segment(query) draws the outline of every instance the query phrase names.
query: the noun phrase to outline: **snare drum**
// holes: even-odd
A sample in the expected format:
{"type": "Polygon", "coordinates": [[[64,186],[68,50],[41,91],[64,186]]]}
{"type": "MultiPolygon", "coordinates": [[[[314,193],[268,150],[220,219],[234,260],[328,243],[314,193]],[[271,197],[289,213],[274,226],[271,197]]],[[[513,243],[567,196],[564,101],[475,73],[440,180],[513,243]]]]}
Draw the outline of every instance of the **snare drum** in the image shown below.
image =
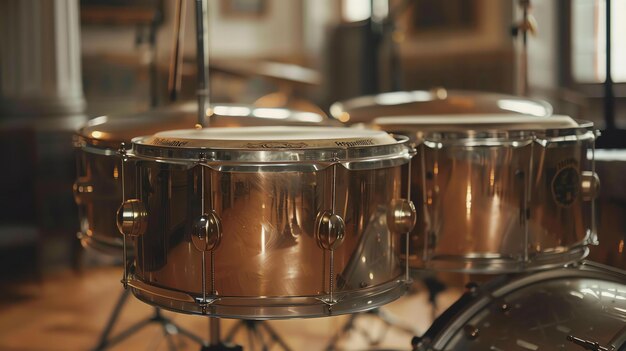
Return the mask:
{"type": "Polygon", "coordinates": [[[411,235],[411,250],[410,262],[412,267],[475,273],[499,273],[541,269],[558,266],[582,259],[588,252],[587,245],[596,242],[593,201],[598,183],[597,177],[593,171],[593,159],[587,160],[587,151],[593,150],[596,134],[591,123],[576,121],[564,116],[544,118],[528,116],[465,115],[461,116],[415,116],[378,118],[371,123],[379,129],[407,135],[417,144],[421,160],[412,163],[411,197],[417,208],[421,220],[411,235]]]}
{"type": "Polygon", "coordinates": [[[519,114],[543,117],[552,115],[552,107],[548,102],[503,94],[455,90],[447,90],[443,88],[438,88],[428,91],[403,91],[383,93],[377,95],[357,97],[349,100],[335,103],[331,106],[330,111],[332,116],[342,122],[351,124],[371,122],[374,118],[390,116],[444,115],[454,115],[458,116],[476,114],[490,115],[495,114],[519,114]]]}
{"type": "MultiPolygon", "coordinates": [[[[115,214],[121,200],[120,176],[118,151],[122,142],[128,148],[133,137],[151,134],[164,130],[191,128],[197,123],[197,103],[192,102],[174,105],[143,113],[127,116],[105,116],[96,118],[88,122],[77,134],[77,171],[78,177],[74,187],[76,201],[79,206],[81,229],[79,236],[83,245],[105,253],[120,255],[122,248],[122,238],[115,224],[115,214]]],[[[308,112],[302,112],[283,109],[256,108],[251,106],[226,104],[213,106],[210,112],[211,126],[222,127],[258,126],[283,124],[288,125],[337,125],[337,123],[324,116],[308,112]]],[[[134,173],[128,171],[126,182],[129,192],[134,190],[134,173]]]]}
{"type": "Polygon", "coordinates": [[[399,236],[391,233],[410,231],[415,220],[414,208],[401,195],[402,168],[414,154],[405,136],[395,138],[384,132],[323,127],[244,127],[236,129],[218,128],[161,132],[152,136],[136,138],[124,166],[125,172],[135,172],[136,186],[126,193],[126,199],[118,213],[118,225],[126,240],[134,245],[133,263],[125,276],[134,294],[143,301],[175,311],[223,317],[254,319],[324,316],[366,310],[398,298],[406,291],[406,270],[400,262],[399,236]]]}
{"type": "Polygon", "coordinates": [[[626,273],[588,262],[576,267],[560,268],[522,276],[513,279],[502,277],[482,287],[470,287],[467,293],[438,318],[424,336],[414,339],[414,351],[462,350],[572,350],[626,350],[626,273]]]}

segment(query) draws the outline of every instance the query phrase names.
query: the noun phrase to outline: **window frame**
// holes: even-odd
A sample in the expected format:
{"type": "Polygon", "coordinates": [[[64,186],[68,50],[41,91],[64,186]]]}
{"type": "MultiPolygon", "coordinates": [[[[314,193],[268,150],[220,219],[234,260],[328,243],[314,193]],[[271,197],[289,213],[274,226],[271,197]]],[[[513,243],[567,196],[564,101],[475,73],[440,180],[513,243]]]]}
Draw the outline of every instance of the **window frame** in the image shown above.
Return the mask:
{"type": "MultiPolygon", "coordinates": [[[[558,18],[558,26],[560,42],[559,47],[559,53],[558,58],[560,63],[559,80],[562,86],[581,93],[591,98],[600,98],[604,97],[604,87],[605,83],[589,83],[577,82],[574,77],[572,67],[573,69],[572,44],[571,46],[572,34],[571,30],[572,24],[572,7],[571,0],[559,1],[559,11],[562,15],[558,18]]],[[[626,98],[626,82],[613,83],[613,90],[616,98],[626,98]]],[[[612,65],[617,64],[613,60],[612,65]]]]}

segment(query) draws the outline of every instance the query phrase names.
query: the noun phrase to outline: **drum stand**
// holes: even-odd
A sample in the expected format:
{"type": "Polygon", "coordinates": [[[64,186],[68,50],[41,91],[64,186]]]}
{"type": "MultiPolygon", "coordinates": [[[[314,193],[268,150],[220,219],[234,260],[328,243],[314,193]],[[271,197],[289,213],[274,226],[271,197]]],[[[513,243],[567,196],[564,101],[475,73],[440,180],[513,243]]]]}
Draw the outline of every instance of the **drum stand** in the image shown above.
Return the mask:
{"type": "Polygon", "coordinates": [[[152,323],[156,323],[161,326],[170,351],[176,349],[172,336],[179,334],[186,337],[196,343],[204,346],[204,341],[199,337],[187,330],[174,323],[173,321],[162,314],[160,308],[154,307],[154,315],[138,322],[123,331],[112,337],[110,335],[113,328],[118,319],[120,313],[130,294],[130,290],[124,289],[113,310],[105,328],[102,333],[98,344],[94,350],[100,351],[112,347],[152,323]]]}
{"type": "Polygon", "coordinates": [[[409,326],[400,321],[393,315],[378,308],[376,308],[365,312],[352,314],[351,314],[348,320],[337,334],[332,337],[325,349],[327,351],[337,350],[337,344],[341,338],[348,334],[352,330],[359,332],[366,339],[370,346],[375,346],[380,344],[389,328],[395,328],[411,335],[415,335],[415,330],[409,326]],[[355,325],[357,317],[364,315],[371,315],[382,322],[385,329],[376,337],[372,337],[370,331],[359,328],[355,325]]]}
{"type": "Polygon", "coordinates": [[[237,333],[241,328],[245,328],[245,332],[247,333],[248,345],[250,351],[254,351],[256,345],[258,344],[262,351],[268,351],[275,345],[279,346],[281,350],[287,351],[291,351],[291,349],[286,343],[266,321],[254,320],[239,320],[232,329],[231,329],[226,337],[226,342],[231,342],[237,333]],[[267,336],[269,338],[264,338],[263,331],[267,336]]]}
{"type": "MultiPolygon", "coordinates": [[[[358,331],[362,336],[366,338],[370,346],[375,346],[381,343],[386,333],[389,328],[395,328],[401,331],[412,335],[416,334],[415,330],[398,319],[393,315],[378,308],[361,313],[351,314],[349,319],[342,328],[329,342],[326,348],[327,351],[336,350],[338,341],[352,330],[358,331]],[[370,332],[356,327],[355,322],[358,317],[365,314],[368,314],[373,316],[384,324],[385,330],[380,333],[377,337],[373,338],[370,332]]],[[[436,298],[439,293],[445,290],[446,286],[433,276],[424,276],[420,278],[428,291],[429,297],[428,301],[431,306],[432,314],[432,320],[435,320],[437,308],[436,298]]]]}

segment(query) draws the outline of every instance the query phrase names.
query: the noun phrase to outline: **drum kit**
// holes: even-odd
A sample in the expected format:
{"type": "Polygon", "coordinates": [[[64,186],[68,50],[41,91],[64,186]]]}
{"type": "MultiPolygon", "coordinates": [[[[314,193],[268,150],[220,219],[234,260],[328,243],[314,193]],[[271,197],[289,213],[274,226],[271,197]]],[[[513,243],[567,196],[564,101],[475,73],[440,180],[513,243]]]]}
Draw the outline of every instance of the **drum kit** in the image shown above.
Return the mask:
{"type": "Polygon", "coordinates": [[[219,340],[219,318],[254,320],[321,317],[365,312],[402,297],[421,272],[455,272],[490,275],[487,284],[469,284],[464,295],[431,325],[425,335],[413,338],[413,350],[626,350],[626,272],[584,260],[591,245],[597,244],[595,202],[600,183],[594,169],[594,143],[598,133],[590,122],[552,114],[552,108],[546,102],[504,95],[437,89],[430,91],[407,91],[368,96],[334,104],[331,108],[332,119],[316,113],[240,105],[192,103],[179,104],[134,116],[95,118],[77,133],[78,175],[74,190],[80,208],[82,245],[123,259],[123,286],[140,300],[160,309],[210,317],[212,336],[205,350],[230,349],[219,340]]]}

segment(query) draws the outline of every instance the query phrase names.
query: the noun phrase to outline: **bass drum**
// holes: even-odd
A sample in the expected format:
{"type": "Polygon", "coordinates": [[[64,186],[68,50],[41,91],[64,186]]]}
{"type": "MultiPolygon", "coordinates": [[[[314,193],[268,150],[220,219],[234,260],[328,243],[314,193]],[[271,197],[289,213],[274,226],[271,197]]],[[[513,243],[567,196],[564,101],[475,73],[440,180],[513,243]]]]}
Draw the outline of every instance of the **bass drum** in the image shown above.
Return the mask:
{"type": "MultiPolygon", "coordinates": [[[[77,132],[76,136],[77,164],[77,179],[74,185],[75,200],[79,206],[81,229],[79,237],[83,246],[95,249],[100,252],[113,255],[120,255],[122,251],[122,237],[116,226],[116,212],[122,200],[121,185],[120,159],[118,152],[123,142],[127,150],[131,145],[131,139],[138,136],[153,134],[164,130],[193,128],[197,121],[197,102],[186,102],[132,115],[118,116],[104,116],[93,119],[77,132]]],[[[339,125],[336,121],[319,114],[275,108],[259,108],[245,105],[222,104],[212,106],[210,114],[211,127],[229,127],[285,125],[298,126],[339,125]]],[[[127,172],[124,177],[129,191],[134,191],[135,183],[134,172],[127,172]]]]}
{"type": "Polygon", "coordinates": [[[418,351],[435,350],[569,350],[573,351],[588,350],[626,350],[626,272],[591,262],[584,262],[578,266],[561,268],[512,278],[503,277],[490,282],[483,287],[468,286],[468,290],[461,298],[436,320],[428,331],[420,338],[413,338],[413,348],[418,351]]]}

